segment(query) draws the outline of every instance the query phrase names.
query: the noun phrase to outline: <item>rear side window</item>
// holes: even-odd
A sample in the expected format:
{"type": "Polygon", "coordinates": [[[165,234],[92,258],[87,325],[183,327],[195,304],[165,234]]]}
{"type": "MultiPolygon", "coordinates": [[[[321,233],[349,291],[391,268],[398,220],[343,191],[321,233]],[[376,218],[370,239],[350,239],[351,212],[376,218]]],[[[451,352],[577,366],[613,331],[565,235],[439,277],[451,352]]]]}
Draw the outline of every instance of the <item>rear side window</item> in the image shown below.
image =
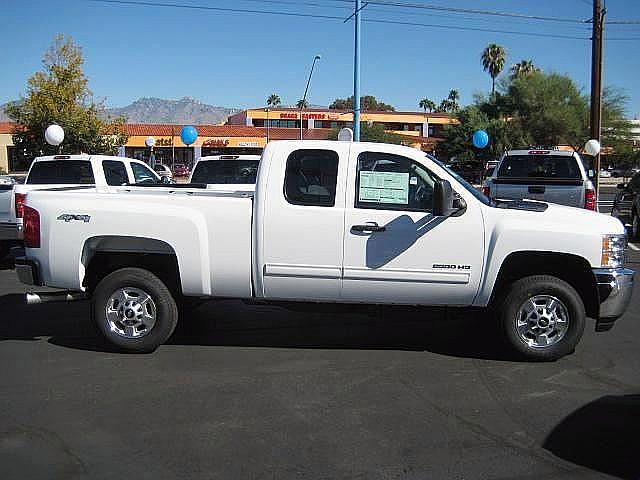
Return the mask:
{"type": "Polygon", "coordinates": [[[90,161],[80,160],[54,160],[52,161],[43,161],[34,163],[26,183],[31,184],[91,184],[95,183],[94,177],[90,161]]]}
{"type": "Polygon", "coordinates": [[[571,156],[545,155],[509,155],[504,158],[500,166],[497,177],[518,178],[535,178],[568,179],[581,179],[581,174],[576,160],[571,156]]]}
{"type": "Polygon", "coordinates": [[[287,159],[284,190],[285,197],[289,203],[298,205],[321,206],[334,206],[336,190],[338,166],[338,155],[334,150],[298,150],[291,153],[287,159]]]}
{"type": "Polygon", "coordinates": [[[128,182],[128,178],[126,170],[124,163],[120,161],[108,160],[104,160],[102,163],[103,168],[107,185],[113,186],[117,186],[129,183],[128,182]]]}
{"type": "Polygon", "coordinates": [[[259,164],[259,160],[208,160],[206,161],[199,161],[196,165],[192,178],[192,183],[216,184],[255,184],[259,164]]]}

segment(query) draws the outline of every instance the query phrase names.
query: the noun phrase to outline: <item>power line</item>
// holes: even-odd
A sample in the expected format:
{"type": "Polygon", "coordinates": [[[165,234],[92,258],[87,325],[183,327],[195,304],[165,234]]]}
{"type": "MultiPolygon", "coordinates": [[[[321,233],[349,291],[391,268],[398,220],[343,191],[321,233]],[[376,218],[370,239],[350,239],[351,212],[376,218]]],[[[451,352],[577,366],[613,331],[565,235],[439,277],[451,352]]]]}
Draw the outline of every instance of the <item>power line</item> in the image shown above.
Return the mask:
{"type": "MultiPolygon", "coordinates": [[[[513,12],[505,12],[489,10],[473,9],[453,7],[447,7],[438,5],[418,3],[410,3],[401,1],[385,0],[368,0],[367,3],[371,5],[381,5],[398,7],[403,8],[422,9],[444,11],[455,13],[466,13],[480,15],[497,16],[501,17],[520,18],[529,20],[550,21],[556,22],[584,24],[586,20],[572,18],[550,17],[535,15],[531,15],[513,12]]],[[[354,3],[350,0],[333,0],[345,3],[354,3]]]]}
{"type": "MultiPolygon", "coordinates": [[[[216,7],[208,6],[138,0],[88,0],[92,2],[120,5],[174,8],[180,8],[196,10],[215,11],[219,11],[233,13],[244,13],[300,17],[315,18],[329,20],[343,20],[344,18],[340,16],[315,14],[298,12],[287,12],[271,10],[259,10],[239,8],[216,7]]],[[[516,35],[578,40],[587,40],[589,38],[565,35],[549,34],[537,32],[526,32],[514,30],[489,29],[473,27],[433,24],[384,19],[368,18],[361,21],[371,23],[391,24],[455,30],[516,35]]],[[[340,0],[347,2],[351,3],[350,0],[340,0]]]]}

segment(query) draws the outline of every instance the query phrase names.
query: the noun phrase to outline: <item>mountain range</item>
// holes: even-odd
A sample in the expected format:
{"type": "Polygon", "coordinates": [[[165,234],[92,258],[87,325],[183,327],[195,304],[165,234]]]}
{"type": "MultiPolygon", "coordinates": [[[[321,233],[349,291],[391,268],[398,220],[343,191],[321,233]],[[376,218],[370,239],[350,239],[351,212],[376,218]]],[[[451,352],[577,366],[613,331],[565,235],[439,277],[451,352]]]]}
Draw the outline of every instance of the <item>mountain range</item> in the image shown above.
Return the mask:
{"type": "MultiPolygon", "coordinates": [[[[126,106],[106,109],[104,116],[108,119],[123,115],[128,123],[156,123],[179,124],[216,124],[223,123],[229,115],[241,110],[237,108],[224,107],[209,105],[192,98],[186,97],[176,100],[143,97],[126,106]]],[[[9,119],[4,112],[5,105],[0,105],[0,121],[8,121],[9,119]]]]}

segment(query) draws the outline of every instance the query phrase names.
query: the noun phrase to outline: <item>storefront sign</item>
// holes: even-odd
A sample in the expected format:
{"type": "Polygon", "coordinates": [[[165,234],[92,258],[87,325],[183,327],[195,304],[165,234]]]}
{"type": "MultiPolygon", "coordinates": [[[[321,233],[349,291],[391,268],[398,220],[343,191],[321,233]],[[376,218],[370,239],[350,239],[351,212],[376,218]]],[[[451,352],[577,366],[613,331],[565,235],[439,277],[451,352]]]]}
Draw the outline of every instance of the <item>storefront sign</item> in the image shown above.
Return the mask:
{"type": "MultiPolygon", "coordinates": [[[[303,119],[324,120],[328,119],[331,120],[335,120],[339,118],[339,114],[329,113],[315,113],[312,112],[308,113],[303,113],[302,116],[303,119]]],[[[301,115],[297,112],[285,112],[280,114],[280,119],[299,119],[301,115]]]]}
{"type": "Polygon", "coordinates": [[[173,145],[172,138],[161,138],[163,137],[157,138],[156,136],[154,145],[155,147],[162,146],[171,146],[173,145]]]}
{"type": "Polygon", "coordinates": [[[224,147],[228,146],[230,142],[229,141],[228,139],[209,139],[205,141],[204,141],[202,145],[202,147],[224,147]]]}

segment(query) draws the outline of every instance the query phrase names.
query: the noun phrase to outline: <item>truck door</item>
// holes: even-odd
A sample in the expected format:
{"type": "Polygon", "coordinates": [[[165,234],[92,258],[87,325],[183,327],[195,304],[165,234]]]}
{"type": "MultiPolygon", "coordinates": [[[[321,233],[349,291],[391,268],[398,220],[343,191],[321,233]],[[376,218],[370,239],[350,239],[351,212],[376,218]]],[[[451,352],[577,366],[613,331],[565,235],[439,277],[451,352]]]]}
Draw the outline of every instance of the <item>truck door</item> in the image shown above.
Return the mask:
{"type": "Polygon", "coordinates": [[[484,232],[481,208],[465,189],[464,194],[469,198],[466,211],[459,216],[437,217],[432,215],[434,183],[438,177],[415,159],[358,146],[352,148],[350,160],[345,213],[344,260],[342,297],[345,302],[470,305],[478,289],[483,265],[484,232]]]}
{"type": "Polygon", "coordinates": [[[342,278],[345,186],[349,143],[336,142],[336,149],[316,148],[302,148],[291,151],[283,149],[274,154],[285,156],[284,165],[280,161],[271,163],[266,191],[262,193],[260,184],[256,193],[262,203],[262,221],[256,223],[258,230],[253,233],[258,243],[257,266],[260,270],[254,273],[257,279],[256,294],[270,299],[336,301],[340,297],[342,278]]]}

